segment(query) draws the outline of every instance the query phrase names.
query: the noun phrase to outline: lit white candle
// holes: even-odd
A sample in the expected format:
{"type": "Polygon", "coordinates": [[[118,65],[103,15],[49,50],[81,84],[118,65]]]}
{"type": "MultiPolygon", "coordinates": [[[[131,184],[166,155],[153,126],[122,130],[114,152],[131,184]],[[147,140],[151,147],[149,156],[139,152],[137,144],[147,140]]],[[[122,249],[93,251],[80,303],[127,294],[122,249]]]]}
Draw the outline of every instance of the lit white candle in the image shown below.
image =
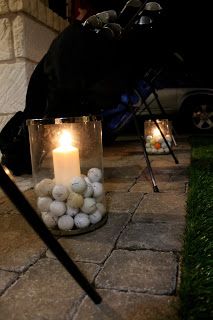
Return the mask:
{"type": "Polygon", "coordinates": [[[157,138],[157,140],[160,136],[161,138],[161,134],[158,128],[156,126],[155,129],[154,127],[152,132],[153,134],[153,138],[157,138]]]}
{"type": "Polygon", "coordinates": [[[53,150],[53,161],[55,180],[56,184],[61,184],[67,186],[69,186],[71,181],[73,177],[80,176],[80,167],[79,152],[78,148],[72,146],[71,143],[71,136],[69,132],[65,130],[64,130],[61,135],[59,141],[59,147],[53,150]]]}

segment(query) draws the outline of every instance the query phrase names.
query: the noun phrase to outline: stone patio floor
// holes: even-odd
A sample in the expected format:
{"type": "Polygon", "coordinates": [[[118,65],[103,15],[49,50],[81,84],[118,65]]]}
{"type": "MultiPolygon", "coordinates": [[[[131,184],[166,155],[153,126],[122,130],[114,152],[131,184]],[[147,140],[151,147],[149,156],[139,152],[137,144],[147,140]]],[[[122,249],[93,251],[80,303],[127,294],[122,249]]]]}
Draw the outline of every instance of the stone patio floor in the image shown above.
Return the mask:
{"type": "MultiPolygon", "coordinates": [[[[95,287],[103,298],[103,302],[99,305],[95,305],[72,278],[25,221],[22,216],[0,190],[0,320],[103,320],[107,319],[138,320],[157,320],[178,319],[178,301],[177,292],[180,276],[180,266],[181,252],[185,222],[186,198],[188,178],[187,169],[190,163],[190,147],[187,140],[187,136],[178,136],[177,145],[174,149],[180,164],[175,164],[171,155],[150,156],[153,170],[160,192],[154,194],[140,144],[134,139],[122,139],[111,146],[104,148],[104,171],[108,210],[108,220],[105,225],[93,232],[76,236],[59,238],[60,243],[95,287]]],[[[35,199],[32,187],[32,179],[28,176],[16,177],[16,183],[35,207],[35,199]]]]}

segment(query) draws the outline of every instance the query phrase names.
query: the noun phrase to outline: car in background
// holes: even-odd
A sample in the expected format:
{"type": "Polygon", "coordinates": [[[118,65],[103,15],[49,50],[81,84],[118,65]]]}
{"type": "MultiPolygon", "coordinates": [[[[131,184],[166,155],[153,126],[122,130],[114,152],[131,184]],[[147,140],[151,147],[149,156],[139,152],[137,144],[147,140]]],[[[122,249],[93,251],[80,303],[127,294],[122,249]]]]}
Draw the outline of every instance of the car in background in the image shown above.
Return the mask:
{"type": "MultiPolygon", "coordinates": [[[[174,123],[181,131],[202,132],[207,133],[213,131],[213,79],[204,75],[195,73],[197,72],[188,74],[184,72],[176,70],[171,70],[159,76],[154,85],[160,102],[167,116],[172,119],[174,123]]],[[[147,100],[150,106],[152,113],[160,116],[161,112],[156,100],[151,94],[147,100]]],[[[146,116],[147,112],[145,112],[146,116]]]]}
{"type": "Polygon", "coordinates": [[[209,133],[213,131],[213,81],[209,78],[197,73],[186,73],[184,69],[178,68],[172,68],[170,67],[160,73],[156,72],[157,75],[152,82],[143,79],[138,82],[133,90],[121,96],[121,102],[115,108],[103,111],[102,117],[103,135],[103,140],[105,144],[109,144],[114,141],[121,131],[125,134],[136,131],[133,114],[135,113],[138,117],[138,124],[142,133],[144,129],[144,121],[153,117],[156,119],[167,119],[171,121],[177,133],[209,133]],[[148,109],[152,112],[150,116],[148,109]]]}

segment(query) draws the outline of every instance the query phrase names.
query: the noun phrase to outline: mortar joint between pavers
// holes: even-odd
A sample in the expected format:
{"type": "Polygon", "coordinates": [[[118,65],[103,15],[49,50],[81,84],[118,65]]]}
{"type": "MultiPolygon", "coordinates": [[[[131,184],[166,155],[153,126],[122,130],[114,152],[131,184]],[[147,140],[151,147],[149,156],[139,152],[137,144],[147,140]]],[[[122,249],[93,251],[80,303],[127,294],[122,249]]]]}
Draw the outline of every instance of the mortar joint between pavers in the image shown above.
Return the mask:
{"type": "Polygon", "coordinates": [[[84,301],[87,297],[87,294],[84,292],[80,298],[76,301],[75,302],[74,304],[68,312],[70,314],[67,314],[66,319],[67,320],[74,320],[74,319],[76,316],[80,307],[84,301]]]}
{"type": "MultiPolygon", "coordinates": [[[[5,287],[0,294],[0,298],[1,297],[5,296],[3,295],[7,293],[7,290],[13,286],[18,282],[19,278],[21,278],[22,274],[18,274],[17,272],[14,273],[17,273],[17,277],[6,285],[5,287]]],[[[3,270],[5,271],[6,271],[8,270],[3,270]]],[[[0,269],[2,270],[4,269],[0,269]]]]}

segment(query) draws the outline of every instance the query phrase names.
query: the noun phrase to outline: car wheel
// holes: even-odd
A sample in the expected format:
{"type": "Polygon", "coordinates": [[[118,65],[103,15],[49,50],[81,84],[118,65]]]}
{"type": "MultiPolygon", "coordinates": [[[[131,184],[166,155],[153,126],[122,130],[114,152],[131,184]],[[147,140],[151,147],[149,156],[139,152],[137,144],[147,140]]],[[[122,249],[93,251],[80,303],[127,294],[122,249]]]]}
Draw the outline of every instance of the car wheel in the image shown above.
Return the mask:
{"type": "Polygon", "coordinates": [[[180,131],[189,132],[187,131],[194,132],[192,131],[199,133],[207,133],[211,131],[213,131],[213,98],[198,96],[194,97],[192,97],[186,100],[182,105],[179,113],[177,119],[178,127],[180,127],[180,131]]]}
{"type": "Polygon", "coordinates": [[[191,115],[192,119],[191,119],[193,127],[198,130],[208,131],[213,129],[213,104],[210,104],[204,103],[194,107],[191,115]]]}

